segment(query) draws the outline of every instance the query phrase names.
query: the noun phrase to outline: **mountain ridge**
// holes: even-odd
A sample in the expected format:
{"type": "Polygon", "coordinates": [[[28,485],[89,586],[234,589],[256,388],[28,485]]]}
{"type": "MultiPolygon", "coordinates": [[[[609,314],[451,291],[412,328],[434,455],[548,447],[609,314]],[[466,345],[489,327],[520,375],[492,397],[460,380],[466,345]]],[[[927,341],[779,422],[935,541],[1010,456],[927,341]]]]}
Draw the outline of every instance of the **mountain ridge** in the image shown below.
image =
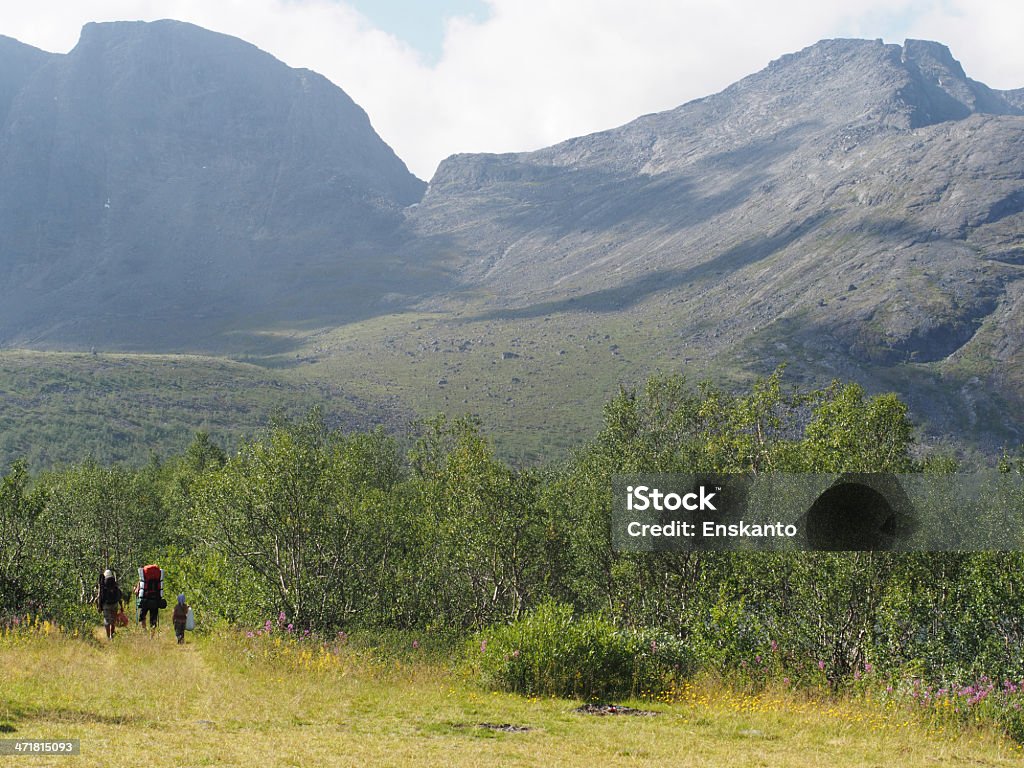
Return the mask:
{"type": "Polygon", "coordinates": [[[356,312],[369,263],[400,225],[400,209],[418,199],[424,186],[374,132],[365,112],[326,78],[306,70],[293,70],[249,43],[178,21],[87,24],[77,45],[66,55],[50,54],[23,83],[0,130],[0,270],[6,278],[0,321],[6,343],[65,343],[169,347],[193,345],[247,323],[248,312],[265,312],[268,320],[297,317],[291,303],[341,319],[356,312]],[[317,289],[302,269],[363,283],[348,299],[353,306],[335,311],[336,298],[297,298],[317,289]]]}
{"type": "Polygon", "coordinates": [[[454,155],[441,163],[428,184],[418,181],[373,131],[368,116],[338,88],[313,72],[291,69],[246,43],[175,22],[89,25],[71,56],[24,50],[0,41],[0,54],[23,62],[0,82],[14,112],[0,122],[0,341],[20,346],[228,352],[311,377],[348,377],[364,402],[400,391],[423,407],[449,409],[457,387],[466,410],[483,409],[516,426],[525,418],[512,393],[535,393],[537,429],[556,430],[545,409],[599,407],[612,377],[636,382],[652,371],[685,369],[711,378],[752,376],[786,363],[798,381],[816,385],[838,377],[898,391],[933,432],[966,434],[990,447],[1023,435],[1024,384],[1024,89],[998,91],[971,79],[946,46],[927,41],[826,40],[776,60],[718,93],[533,152],[454,155]]]}
{"type": "Polygon", "coordinates": [[[509,319],[614,311],[666,329],[661,357],[701,361],[705,370],[744,368],[762,373],[785,361],[816,382],[836,374],[877,385],[882,379],[912,400],[912,379],[933,378],[954,394],[917,405],[932,420],[962,406],[963,390],[1024,404],[1021,343],[1004,333],[1024,312],[1019,293],[1024,283],[1024,122],[1015,91],[995,91],[969,78],[944,45],[912,40],[900,47],[875,41],[827,40],[783,57],[716,94],[610,129],[532,152],[451,157],[439,166],[421,203],[409,213],[410,225],[425,235],[447,239],[463,257],[459,270],[466,288],[489,296],[488,317],[509,319]]]}

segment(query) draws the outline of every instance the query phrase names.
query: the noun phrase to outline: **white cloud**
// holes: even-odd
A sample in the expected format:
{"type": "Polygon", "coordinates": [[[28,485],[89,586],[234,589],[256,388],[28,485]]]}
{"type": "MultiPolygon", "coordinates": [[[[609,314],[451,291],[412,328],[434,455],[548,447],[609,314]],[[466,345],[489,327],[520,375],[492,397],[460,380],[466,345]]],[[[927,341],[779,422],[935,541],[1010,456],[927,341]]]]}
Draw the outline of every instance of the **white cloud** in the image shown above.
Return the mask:
{"type": "Polygon", "coordinates": [[[489,0],[492,12],[486,21],[449,20],[442,57],[431,66],[405,43],[376,28],[341,0],[38,0],[20,10],[4,10],[0,32],[50,50],[65,51],[74,45],[81,24],[91,20],[177,18],[247,39],[290,64],[318,70],[338,84],[366,109],[378,131],[420,177],[430,177],[439,159],[459,151],[515,151],[541,147],[568,137],[618,125],[644,113],[665,109],[720,89],[778,57],[828,36],[884,37],[892,43],[906,36],[938,39],[948,44],[971,76],[1000,88],[1024,86],[1024,48],[1014,39],[1024,24],[1024,5],[993,0],[863,0],[855,5],[837,0],[788,0],[771,4],[746,0],[632,0],[489,0]]]}

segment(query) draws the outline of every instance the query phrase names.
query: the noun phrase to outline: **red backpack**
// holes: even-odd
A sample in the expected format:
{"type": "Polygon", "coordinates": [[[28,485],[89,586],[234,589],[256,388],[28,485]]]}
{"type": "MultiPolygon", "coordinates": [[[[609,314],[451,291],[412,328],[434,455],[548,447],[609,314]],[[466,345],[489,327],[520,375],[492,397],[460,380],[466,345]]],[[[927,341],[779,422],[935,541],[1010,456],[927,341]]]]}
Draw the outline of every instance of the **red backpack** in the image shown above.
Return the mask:
{"type": "Polygon", "coordinates": [[[145,599],[160,600],[163,596],[163,571],[158,565],[147,565],[139,569],[139,594],[140,598],[145,599]]]}

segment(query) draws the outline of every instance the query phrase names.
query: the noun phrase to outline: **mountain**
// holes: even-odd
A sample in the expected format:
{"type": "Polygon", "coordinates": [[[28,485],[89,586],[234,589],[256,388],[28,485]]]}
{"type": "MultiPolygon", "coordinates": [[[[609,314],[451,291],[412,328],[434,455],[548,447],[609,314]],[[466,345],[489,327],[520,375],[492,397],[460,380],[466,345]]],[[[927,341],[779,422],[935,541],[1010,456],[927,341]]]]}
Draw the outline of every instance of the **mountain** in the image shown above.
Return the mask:
{"type": "Polygon", "coordinates": [[[828,40],[781,59],[713,96],[609,130],[528,153],[456,155],[440,165],[421,204],[410,212],[410,224],[422,237],[439,239],[464,257],[458,268],[467,289],[489,297],[488,316],[509,321],[585,313],[626,318],[652,329],[650,358],[684,361],[707,372],[763,371],[787,361],[794,373],[818,381],[836,375],[899,390],[924,418],[951,428],[987,433],[993,441],[1024,439],[1024,401],[1024,91],[996,91],[969,78],[944,45],[911,39],[902,46],[862,40],[828,40]]]}
{"type": "Polygon", "coordinates": [[[246,42],[176,21],[86,24],[76,47],[66,55],[49,54],[0,38],[0,344],[106,346],[147,349],[216,347],[218,337],[287,319],[343,321],[373,310],[383,296],[399,297],[408,275],[399,276],[387,252],[404,207],[420,199],[424,186],[374,131],[366,114],[342,90],[312,71],[290,68],[246,42]]]}
{"type": "MultiPolygon", "coordinates": [[[[278,369],[266,401],[280,397],[279,385],[363,405],[367,420],[473,411],[526,461],[563,451],[593,432],[608,394],[653,373],[678,371],[729,383],[788,364],[789,379],[816,386],[835,378],[862,382],[870,392],[897,390],[931,435],[952,435],[990,451],[1024,440],[1024,89],[1000,92],[970,78],[944,45],[925,41],[826,40],[784,57],[715,95],[531,153],[454,155],[423,185],[375,134],[365,113],[338,88],[313,72],[292,69],[244,42],[178,22],[89,24],[74,51],[54,56],[0,37],[0,345],[48,349],[210,352],[263,366],[246,374],[259,382],[267,365],[278,369]]],[[[85,373],[51,391],[47,382],[65,359],[6,356],[0,390],[14,392],[20,407],[38,409],[64,396],[67,408],[113,409],[108,382],[93,396],[85,373]]],[[[153,360],[143,360],[122,381],[155,381],[153,360]]],[[[181,402],[180,393],[150,390],[137,403],[181,402]]]]}

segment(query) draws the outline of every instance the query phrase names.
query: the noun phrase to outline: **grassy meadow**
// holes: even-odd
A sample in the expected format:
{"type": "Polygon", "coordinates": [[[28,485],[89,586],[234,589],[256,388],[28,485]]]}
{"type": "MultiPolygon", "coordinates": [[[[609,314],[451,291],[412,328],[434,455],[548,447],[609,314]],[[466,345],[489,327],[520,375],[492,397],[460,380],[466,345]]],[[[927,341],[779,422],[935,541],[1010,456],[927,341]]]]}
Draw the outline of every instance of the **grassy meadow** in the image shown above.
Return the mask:
{"type": "Polygon", "coordinates": [[[7,631],[0,638],[0,738],[81,739],[80,757],[9,757],[11,765],[148,766],[359,766],[666,766],[865,766],[1020,765],[1021,748],[990,730],[948,728],[902,708],[888,708],[867,698],[832,700],[785,692],[743,693],[710,683],[687,684],[651,699],[624,702],[656,716],[599,716],[576,713],[580,701],[529,698],[483,690],[444,649],[432,648],[429,639],[393,641],[386,651],[340,637],[328,643],[228,632],[189,636],[186,646],[177,646],[168,625],[154,636],[136,629],[122,631],[109,645],[98,628],[91,636],[69,635],[47,624],[7,631]],[[518,725],[529,730],[503,731],[489,726],[518,725]]]}

